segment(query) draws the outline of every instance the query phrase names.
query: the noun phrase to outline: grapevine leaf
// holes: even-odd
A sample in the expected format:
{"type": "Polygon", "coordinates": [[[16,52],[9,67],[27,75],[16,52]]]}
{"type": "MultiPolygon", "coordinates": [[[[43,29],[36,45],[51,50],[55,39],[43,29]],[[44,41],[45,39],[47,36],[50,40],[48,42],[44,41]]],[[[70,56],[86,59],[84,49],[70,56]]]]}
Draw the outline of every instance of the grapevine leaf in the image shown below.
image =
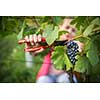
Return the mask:
{"type": "Polygon", "coordinates": [[[44,30],[43,37],[47,38],[51,33],[53,29],[53,26],[51,25],[47,25],[44,30]]]}
{"type": "Polygon", "coordinates": [[[92,74],[100,74],[100,61],[99,63],[92,67],[92,74]]]}
{"type": "Polygon", "coordinates": [[[99,18],[96,18],[90,23],[95,24],[100,26],[100,19],[99,18]]]}
{"type": "Polygon", "coordinates": [[[51,45],[58,37],[58,35],[59,31],[57,26],[56,25],[53,31],[53,26],[49,25],[49,27],[48,25],[44,31],[43,35],[46,39],[46,42],[49,44],[47,45],[51,45]]]}
{"type": "Polygon", "coordinates": [[[55,24],[59,25],[60,24],[61,24],[63,20],[62,20],[61,16],[54,16],[53,20],[55,24]]]}
{"type": "Polygon", "coordinates": [[[67,71],[71,69],[73,66],[68,57],[67,54],[64,54],[64,59],[65,57],[64,62],[65,63],[67,68],[66,67],[67,71]]]}
{"type": "Polygon", "coordinates": [[[88,36],[88,35],[92,34],[92,31],[94,27],[94,24],[90,24],[85,30],[83,33],[84,36],[88,36]]]}
{"type": "Polygon", "coordinates": [[[54,64],[56,69],[62,69],[64,65],[64,51],[65,53],[64,48],[63,46],[57,46],[56,48],[55,46],[54,52],[52,54],[52,60],[54,64]]]}
{"type": "Polygon", "coordinates": [[[99,61],[99,57],[97,48],[95,44],[93,43],[95,42],[90,41],[89,44],[88,53],[87,51],[87,56],[92,66],[96,65],[99,61]]]}
{"type": "Polygon", "coordinates": [[[80,72],[81,73],[85,73],[89,74],[90,72],[91,65],[87,57],[85,56],[80,56],[78,59],[78,60],[75,65],[74,71],[80,72]]]}
{"type": "Polygon", "coordinates": [[[65,52],[65,47],[63,46],[59,46],[55,47],[54,51],[55,50],[52,54],[52,60],[54,64],[56,69],[62,69],[65,64],[67,68],[67,70],[71,70],[69,69],[73,66],[72,65],[68,57],[65,52]]]}
{"type": "MultiPolygon", "coordinates": [[[[99,18],[95,18],[85,30],[83,33],[85,37],[86,36],[94,34],[93,32],[93,28],[94,29],[96,25],[98,26],[99,25],[100,27],[100,19],[99,18]]],[[[96,27],[97,28],[99,27],[96,27]]]]}
{"type": "Polygon", "coordinates": [[[79,17],[75,17],[75,19],[71,21],[71,24],[76,24],[76,28],[80,30],[80,28],[83,24],[86,18],[85,16],[77,16],[79,17]]]}
{"type": "Polygon", "coordinates": [[[58,37],[58,27],[55,27],[51,34],[47,37],[47,42],[50,46],[58,37]]]}

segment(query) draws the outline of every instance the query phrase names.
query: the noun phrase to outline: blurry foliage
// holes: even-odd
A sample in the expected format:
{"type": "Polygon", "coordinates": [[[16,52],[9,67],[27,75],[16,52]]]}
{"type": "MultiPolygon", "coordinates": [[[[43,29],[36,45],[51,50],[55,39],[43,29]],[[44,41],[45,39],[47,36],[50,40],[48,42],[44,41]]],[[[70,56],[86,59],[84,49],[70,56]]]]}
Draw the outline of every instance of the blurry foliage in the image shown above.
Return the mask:
{"type": "Polygon", "coordinates": [[[35,73],[32,71],[35,69],[31,68],[27,68],[25,65],[24,51],[23,53],[22,49],[23,51],[23,47],[19,47],[17,43],[17,35],[13,34],[14,35],[8,35],[4,37],[0,38],[1,42],[0,43],[0,49],[1,47],[0,52],[0,82],[19,82],[17,83],[22,82],[35,82],[35,73]]]}

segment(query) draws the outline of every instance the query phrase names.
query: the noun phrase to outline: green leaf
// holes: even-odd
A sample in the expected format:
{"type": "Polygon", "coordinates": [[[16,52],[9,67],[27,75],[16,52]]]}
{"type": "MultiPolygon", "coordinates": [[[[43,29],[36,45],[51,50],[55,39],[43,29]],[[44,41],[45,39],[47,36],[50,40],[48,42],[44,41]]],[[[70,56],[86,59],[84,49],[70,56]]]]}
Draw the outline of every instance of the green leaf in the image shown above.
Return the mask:
{"type": "Polygon", "coordinates": [[[92,66],[95,66],[99,61],[99,57],[97,48],[93,41],[90,41],[88,45],[89,45],[87,54],[86,55],[88,58],[92,66]]]}
{"type": "Polygon", "coordinates": [[[56,69],[62,69],[64,65],[64,51],[65,53],[64,48],[63,46],[59,46],[55,47],[55,48],[52,54],[52,60],[54,64],[56,69]]]}
{"type": "Polygon", "coordinates": [[[91,34],[93,30],[94,26],[94,24],[90,24],[85,30],[83,33],[84,36],[87,36],[91,34]]]}
{"type": "Polygon", "coordinates": [[[62,20],[61,16],[54,16],[53,19],[54,23],[57,25],[61,24],[63,22],[63,18],[62,20]]]}
{"type": "Polygon", "coordinates": [[[58,27],[55,27],[51,34],[46,38],[48,39],[46,39],[48,44],[51,45],[58,37],[58,31],[59,33],[58,27]]]}
{"type": "Polygon", "coordinates": [[[64,30],[60,30],[62,31],[59,31],[58,35],[58,39],[60,39],[60,36],[64,34],[69,34],[69,32],[64,30]]]}
{"type": "Polygon", "coordinates": [[[71,21],[71,24],[75,24],[76,27],[79,31],[80,29],[80,28],[83,24],[86,19],[86,16],[77,16],[79,17],[75,17],[74,20],[71,21]]]}
{"type": "Polygon", "coordinates": [[[44,30],[43,37],[47,38],[51,33],[53,29],[53,25],[47,25],[44,30]]]}
{"type": "Polygon", "coordinates": [[[74,71],[82,73],[86,73],[89,74],[90,73],[91,65],[87,57],[85,56],[80,56],[78,59],[78,60],[75,65],[74,71]]]}
{"type": "Polygon", "coordinates": [[[67,54],[64,54],[64,62],[66,65],[66,69],[67,71],[70,70],[73,66],[68,57],[67,54]]]}
{"type": "Polygon", "coordinates": [[[89,35],[95,34],[93,33],[93,30],[95,27],[96,26],[96,28],[98,28],[98,25],[100,26],[100,19],[99,18],[96,18],[90,23],[90,25],[85,29],[85,31],[83,32],[84,36],[89,36],[89,35]],[[97,25],[97,26],[96,25],[97,25]]]}
{"type": "Polygon", "coordinates": [[[56,48],[55,46],[54,52],[52,54],[52,60],[54,64],[56,69],[62,69],[65,64],[67,66],[67,70],[71,70],[69,69],[72,68],[73,65],[71,63],[68,57],[65,52],[65,47],[63,46],[57,46],[56,48]]]}
{"type": "Polygon", "coordinates": [[[25,27],[25,20],[24,20],[21,30],[17,36],[17,37],[19,40],[23,38],[23,34],[25,27]]]}
{"type": "Polygon", "coordinates": [[[92,67],[92,74],[100,74],[100,61],[99,63],[92,67]]]}
{"type": "Polygon", "coordinates": [[[95,18],[91,23],[92,24],[99,25],[100,27],[100,19],[99,18],[95,18]]]}
{"type": "Polygon", "coordinates": [[[57,26],[56,25],[53,31],[53,26],[52,25],[48,25],[45,29],[43,35],[44,38],[45,36],[47,44],[50,45],[55,41],[58,37],[59,30],[57,26]]]}
{"type": "MultiPolygon", "coordinates": [[[[47,25],[46,21],[45,23],[42,23],[40,27],[38,27],[35,33],[36,34],[41,34],[43,30],[46,31],[44,30],[47,25]]],[[[43,34],[44,38],[46,34],[43,34]]],[[[51,31],[53,28],[52,26],[51,31]]],[[[45,30],[48,31],[48,30],[49,29],[45,30]]],[[[50,25],[50,27],[51,27],[51,26],[50,25]]],[[[46,32],[45,31],[45,33],[46,33],[46,32]]]]}

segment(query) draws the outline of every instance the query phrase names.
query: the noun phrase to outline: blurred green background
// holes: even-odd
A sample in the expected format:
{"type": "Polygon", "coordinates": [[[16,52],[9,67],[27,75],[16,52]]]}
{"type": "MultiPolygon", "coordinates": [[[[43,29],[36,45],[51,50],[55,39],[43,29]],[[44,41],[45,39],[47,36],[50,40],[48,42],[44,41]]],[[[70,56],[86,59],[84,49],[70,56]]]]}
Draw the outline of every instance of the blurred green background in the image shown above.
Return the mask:
{"type": "Polygon", "coordinates": [[[25,16],[24,18],[20,17],[13,17],[5,16],[7,17],[1,16],[0,19],[0,82],[8,82],[12,83],[15,82],[13,83],[26,82],[35,82],[37,73],[42,63],[43,58],[42,60],[43,55],[41,55],[41,54],[35,57],[32,57],[32,61],[30,61],[26,60],[25,56],[24,47],[26,46],[22,45],[19,45],[18,42],[18,35],[20,31],[22,28],[23,23],[25,16]],[[26,63],[31,63],[30,67],[29,65],[28,67],[26,63]]]}
{"type": "Polygon", "coordinates": [[[9,35],[2,37],[0,37],[0,41],[1,39],[0,44],[0,82],[35,82],[36,76],[39,69],[42,63],[42,55],[39,55],[35,57],[33,57],[32,61],[27,61],[25,58],[24,45],[20,45],[20,47],[17,40],[17,35],[15,34],[10,35],[9,33],[9,35]],[[29,62],[33,63],[31,65],[33,66],[27,66],[26,62],[31,63],[29,62]]]}

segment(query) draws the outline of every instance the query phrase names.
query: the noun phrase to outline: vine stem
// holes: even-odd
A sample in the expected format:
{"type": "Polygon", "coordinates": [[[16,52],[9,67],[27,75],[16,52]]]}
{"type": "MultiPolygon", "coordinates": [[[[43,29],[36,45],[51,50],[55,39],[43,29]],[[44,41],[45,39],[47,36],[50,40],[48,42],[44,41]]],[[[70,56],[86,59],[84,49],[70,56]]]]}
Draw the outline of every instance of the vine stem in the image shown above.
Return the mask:
{"type": "Polygon", "coordinates": [[[87,40],[92,40],[90,38],[82,35],[80,35],[75,37],[72,39],[77,39],[83,37],[89,39],[87,40]]]}

